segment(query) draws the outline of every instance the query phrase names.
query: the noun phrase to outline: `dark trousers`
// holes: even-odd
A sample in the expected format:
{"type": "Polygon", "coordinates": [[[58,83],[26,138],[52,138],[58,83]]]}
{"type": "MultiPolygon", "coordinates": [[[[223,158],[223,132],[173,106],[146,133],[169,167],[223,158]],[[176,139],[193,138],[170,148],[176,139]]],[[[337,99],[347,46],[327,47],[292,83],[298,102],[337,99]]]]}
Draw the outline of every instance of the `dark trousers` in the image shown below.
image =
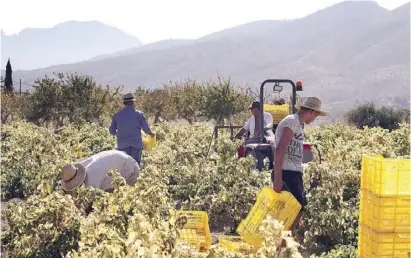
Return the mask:
{"type": "MultiPolygon", "coordinates": [[[[297,200],[302,206],[302,210],[307,204],[307,201],[304,189],[302,174],[301,172],[288,170],[282,170],[282,175],[283,187],[282,191],[287,191],[291,193],[297,200]]],[[[271,174],[272,183],[275,180],[274,169],[271,174]]]]}
{"type": "Polygon", "coordinates": [[[136,160],[136,161],[140,166],[141,161],[142,149],[138,149],[133,147],[126,147],[128,148],[120,149],[119,150],[124,152],[136,160]]]}

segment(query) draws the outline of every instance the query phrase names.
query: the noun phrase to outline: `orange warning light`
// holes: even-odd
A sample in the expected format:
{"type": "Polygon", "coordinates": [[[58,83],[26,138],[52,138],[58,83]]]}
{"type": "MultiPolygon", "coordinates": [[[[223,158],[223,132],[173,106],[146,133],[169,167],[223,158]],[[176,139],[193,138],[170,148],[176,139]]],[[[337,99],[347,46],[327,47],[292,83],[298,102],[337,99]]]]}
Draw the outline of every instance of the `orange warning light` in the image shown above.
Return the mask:
{"type": "Polygon", "coordinates": [[[303,91],[302,86],[302,81],[298,80],[296,83],[296,91],[303,91]]]}

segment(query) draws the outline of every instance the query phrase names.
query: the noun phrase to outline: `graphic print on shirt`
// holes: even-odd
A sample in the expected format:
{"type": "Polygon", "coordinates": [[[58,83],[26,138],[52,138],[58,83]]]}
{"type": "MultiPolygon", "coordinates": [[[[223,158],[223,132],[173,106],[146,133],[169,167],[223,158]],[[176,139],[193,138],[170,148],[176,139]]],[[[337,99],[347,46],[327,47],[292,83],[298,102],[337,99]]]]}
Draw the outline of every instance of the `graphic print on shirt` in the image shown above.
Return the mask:
{"type": "Polygon", "coordinates": [[[295,159],[293,157],[297,158],[296,161],[297,162],[302,159],[302,155],[303,155],[302,151],[303,147],[301,143],[302,141],[303,143],[303,134],[301,133],[294,133],[294,137],[291,140],[288,146],[287,153],[289,156],[290,161],[295,159]]]}
{"type": "Polygon", "coordinates": [[[302,164],[304,136],[302,127],[296,114],[290,115],[283,119],[278,126],[276,131],[275,142],[277,147],[282,136],[284,128],[290,128],[293,132],[293,137],[286,148],[283,163],[283,169],[286,170],[298,171],[302,172],[303,168],[302,164]]]}

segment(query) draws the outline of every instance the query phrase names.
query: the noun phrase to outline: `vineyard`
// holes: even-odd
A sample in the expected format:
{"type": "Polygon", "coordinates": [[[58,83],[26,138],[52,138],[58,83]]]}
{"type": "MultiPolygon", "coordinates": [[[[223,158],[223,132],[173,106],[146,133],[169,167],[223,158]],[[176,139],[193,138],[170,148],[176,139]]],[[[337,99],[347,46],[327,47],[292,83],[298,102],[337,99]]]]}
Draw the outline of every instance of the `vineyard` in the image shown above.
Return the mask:
{"type": "Polygon", "coordinates": [[[230,142],[228,135],[220,134],[217,151],[212,147],[212,128],[205,123],[179,124],[166,122],[153,126],[158,142],[154,149],[143,153],[142,171],[135,187],[127,186],[121,177],[113,171],[115,190],[112,194],[93,189],[80,188],[74,195],[65,194],[57,184],[59,171],[64,163],[89,156],[100,151],[116,148],[115,138],[109,135],[107,128],[88,123],[81,126],[70,125],[56,132],[30,123],[16,121],[3,126],[1,136],[1,160],[2,164],[1,183],[1,196],[8,206],[2,212],[2,253],[6,257],[301,257],[307,254],[317,257],[356,257],[358,230],[361,154],[380,154],[386,157],[397,157],[408,156],[410,148],[410,127],[405,124],[390,132],[380,128],[366,128],[362,130],[343,124],[325,125],[306,130],[306,141],[318,144],[323,156],[321,165],[316,160],[304,168],[304,179],[307,188],[311,175],[320,171],[323,179],[322,184],[307,194],[308,205],[303,215],[303,221],[292,236],[282,230],[281,226],[269,218],[264,225],[265,240],[257,254],[249,255],[231,252],[215,244],[205,253],[194,252],[177,243],[179,230],[184,223],[184,216],[172,220],[168,211],[181,202],[182,209],[207,211],[213,236],[225,234],[233,235],[237,226],[250,210],[255,201],[258,190],[264,186],[271,186],[269,171],[258,172],[252,168],[253,159],[236,159],[236,147],[240,142],[230,142]],[[282,236],[288,240],[285,248],[280,246],[282,236]]]}

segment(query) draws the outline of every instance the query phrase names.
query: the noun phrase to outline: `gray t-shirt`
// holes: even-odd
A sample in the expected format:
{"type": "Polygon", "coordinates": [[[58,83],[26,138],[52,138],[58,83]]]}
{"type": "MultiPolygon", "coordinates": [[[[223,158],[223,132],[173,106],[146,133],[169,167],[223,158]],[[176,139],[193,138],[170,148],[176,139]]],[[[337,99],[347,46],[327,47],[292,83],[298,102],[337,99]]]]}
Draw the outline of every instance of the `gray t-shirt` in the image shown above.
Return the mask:
{"type": "Polygon", "coordinates": [[[277,147],[283,132],[284,128],[288,127],[293,131],[294,135],[287,147],[285,151],[284,159],[282,169],[285,170],[289,170],[294,171],[303,172],[303,145],[304,141],[303,128],[300,123],[299,118],[297,114],[289,115],[280,122],[276,130],[275,135],[275,146],[277,147]]]}

